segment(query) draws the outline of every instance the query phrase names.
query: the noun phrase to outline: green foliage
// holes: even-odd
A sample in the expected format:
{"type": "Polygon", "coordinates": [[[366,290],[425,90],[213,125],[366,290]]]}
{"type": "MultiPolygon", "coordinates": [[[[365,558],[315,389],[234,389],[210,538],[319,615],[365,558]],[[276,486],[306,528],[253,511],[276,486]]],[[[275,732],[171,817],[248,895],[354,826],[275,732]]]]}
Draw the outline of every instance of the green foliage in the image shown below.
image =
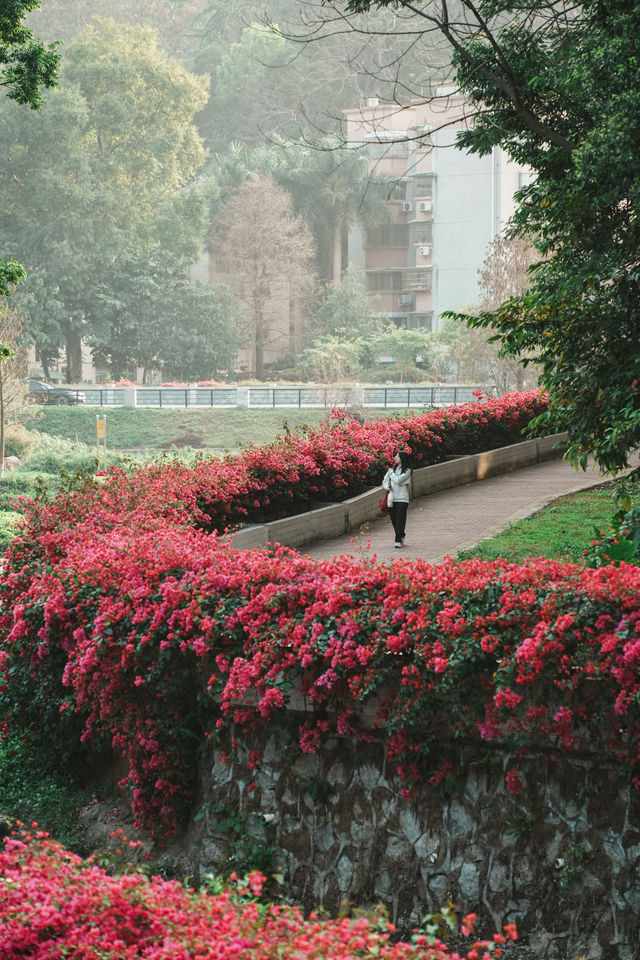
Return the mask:
{"type": "Polygon", "coordinates": [[[25,279],[26,273],[21,265],[17,261],[13,260],[7,263],[0,261],[0,296],[7,297],[11,295],[13,286],[25,279]]]}
{"type": "Polygon", "coordinates": [[[364,366],[373,360],[373,345],[360,337],[346,339],[340,335],[332,335],[319,338],[313,341],[311,346],[303,351],[299,360],[300,369],[312,380],[329,384],[342,384],[359,378],[364,366]]]}
{"type": "MultiPolygon", "coordinates": [[[[34,37],[32,32],[22,22],[25,16],[40,5],[38,0],[13,0],[0,6],[0,88],[6,88],[8,98],[20,104],[27,104],[35,111],[44,100],[40,89],[55,86],[60,56],[55,50],[56,44],[46,46],[34,37]]],[[[11,295],[12,287],[24,279],[26,275],[23,267],[15,259],[7,262],[0,260],[0,297],[11,295]]]]}
{"type": "Polygon", "coordinates": [[[324,292],[314,318],[314,330],[319,334],[352,340],[359,337],[368,338],[380,333],[381,321],[373,314],[371,301],[363,285],[361,272],[350,266],[343,275],[340,283],[329,285],[324,292]]]}
{"type": "MultiPolygon", "coordinates": [[[[146,409],[141,407],[105,409],[108,450],[142,450],[157,451],[162,448],[189,446],[225,450],[269,442],[281,432],[285,418],[292,432],[306,425],[317,426],[327,418],[327,410],[277,409],[174,409],[146,409]]],[[[38,430],[54,437],[72,437],[96,449],[96,408],[79,406],[67,407],[52,406],[41,409],[37,423],[38,430]]],[[[380,411],[366,411],[372,420],[380,417],[380,411]]]]}
{"type": "Polygon", "coordinates": [[[33,445],[34,439],[34,434],[21,424],[17,423],[13,423],[7,427],[5,437],[5,452],[7,456],[17,456],[22,462],[26,459],[33,445]]]}
{"type": "Polygon", "coordinates": [[[55,489],[57,477],[51,476],[42,479],[41,473],[22,468],[18,471],[5,471],[0,481],[0,510],[5,513],[20,512],[20,507],[18,501],[20,497],[32,497],[36,495],[40,486],[44,483],[45,488],[51,491],[55,489]]]}
{"type": "Polygon", "coordinates": [[[0,551],[4,550],[16,534],[19,519],[16,512],[0,510],[0,551]]]}
{"type": "Polygon", "coordinates": [[[6,96],[18,103],[28,105],[33,109],[37,109],[43,101],[41,87],[50,88],[55,85],[60,56],[56,51],[56,44],[45,45],[35,37],[31,31],[22,22],[29,12],[40,6],[40,0],[11,0],[0,5],[0,87],[7,88],[6,96]]]}
{"type": "MultiPolygon", "coordinates": [[[[96,464],[96,448],[75,440],[71,440],[64,437],[54,437],[44,433],[35,432],[33,447],[24,465],[28,471],[59,475],[62,470],[70,471],[81,470],[94,471],[96,464]]],[[[100,465],[119,464],[125,462],[124,458],[117,454],[108,454],[107,462],[100,465]]]]}
{"type": "MultiPolygon", "coordinates": [[[[528,291],[477,317],[458,315],[476,327],[494,327],[508,356],[539,364],[541,381],[550,391],[550,404],[545,419],[556,430],[568,430],[570,461],[585,467],[588,453],[606,470],[619,471],[628,465],[628,454],[640,445],[640,315],[639,222],[637,211],[640,186],[640,114],[637,109],[640,72],[637,36],[640,25],[639,0],[588,0],[576,5],[567,0],[551,4],[543,0],[459,0],[460,17],[448,18],[447,4],[405,5],[412,30],[425,36],[438,29],[449,45],[457,86],[476,109],[475,121],[457,135],[459,147],[486,156],[498,145],[516,161],[532,170],[534,178],[520,189],[513,230],[536,245],[540,262],[531,269],[528,291]]],[[[355,14],[395,5],[394,0],[352,0],[342,5],[355,14]]],[[[403,14],[402,29],[410,29],[403,14]]]]}
{"type": "Polygon", "coordinates": [[[200,256],[208,201],[201,190],[189,186],[205,155],[192,118],[206,98],[206,81],[193,76],[159,50],[151,31],[106,20],[96,21],[68,45],[59,86],[40,110],[37,120],[8,104],[0,105],[3,138],[0,142],[0,174],[6,186],[0,208],[0,237],[9,252],[26,263],[28,275],[18,300],[26,315],[27,336],[37,345],[44,364],[57,356],[60,346],[68,346],[72,366],[70,377],[78,376],[79,340],[92,332],[101,280],[126,253],[128,261],[150,256],[160,248],[174,266],[194,261],[200,256]]]}
{"type": "Polygon", "coordinates": [[[611,564],[618,565],[622,562],[640,565],[640,507],[629,508],[629,503],[615,513],[606,531],[594,527],[594,537],[588,547],[584,551],[584,558],[587,565],[593,568],[597,568],[611,564]]]}
{"type": "Polygon", "coordinates": [[[82,836],[78,828],[76,809],[90,799],[86,771],[68,764],[61,764],[53,759],[47,750],[18,736],[0,738],[0,813],[27,823],[36,821],[41,829],[45,830],[70,849],[82,852],[82,836]]]}
{"type": "Polygon", "coordinates": [[[259,814],[244,815],[239,811],[224,804],[219,804],[214,807],[208,804],[200,810],[194,819],[198,821],[206,817],[209,831],[228,837],[231,842],[231,849],[225,864],[218,865],[226,875],[232,871],[242,874],[254,870],[258,870],[266,874],[271,873],[275,866],[275,848],[272,843],[271,831],[267,819],[259,814]]]}
{"type": "Polygon", "coordinates": [[[212,288],[202,283],[186,279],[181,268],[172,263],[130,259],[124,263],[119,260],[103,274],[98,287],[91,341],[95,360],[109,364],[114,379],[123,374],[132,362],[146,370],[155,367],[162,368],[167,379],[194,380],[212,378],[233,368],[239,343],[239,320],[227,288],[219,284],[212,288]]]}
{"type": "Polygon", "coordinates": [[[429,371],[433,369],[434,363],[434,346],[431,334],[423,330],[410,330],[399,327],[390,323],[376,340],[375,345],[377,353],[387,355],[394,359],[394,369],[401,383],[406,379],[412,379],[417,369],[429,371]]]}
{"type": "Polygon", "coordinates": [[[501,533],[458,554],[459,559],[469,559],[475,556],[489,561],[502,557],[512,562],[524,562],[529,557],[542,556],[565,559],[578,564],[585,559],[585,544],[591,529],[602,530],[608,524],[614,504],[612,488],[585,491],[563,497],[529,517],[514,523],[501,533]]]}

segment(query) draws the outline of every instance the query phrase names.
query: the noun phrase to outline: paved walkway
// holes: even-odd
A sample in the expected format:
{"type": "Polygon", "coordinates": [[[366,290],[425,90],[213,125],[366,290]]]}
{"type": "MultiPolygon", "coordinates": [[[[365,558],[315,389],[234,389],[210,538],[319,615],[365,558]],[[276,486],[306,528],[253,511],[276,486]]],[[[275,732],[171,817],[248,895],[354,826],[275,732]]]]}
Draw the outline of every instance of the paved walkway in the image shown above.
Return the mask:
{"type": "MultiPolygon", "coordinates": [[[[610,478],[593,469],[578,472],[563,460],[552,460],[492,478],[443,491],[413,500],[409,506],[406,529],[407,533],[404,548],[394,549],[393,531],[389,517],[382,517],[367,524],[363,531],[308,545],[299,551],[319,559],[329,559],[340,554],[376,557],[381,563],[397,559],[423,559],[430,562],[439,562],[447,555],[452,556],[503,530],[514,522],[535,512],[558,497],[601,484],[610,478]]],[[[638,455],[633,455],[633,466],[639,462],[638,455]]]]}

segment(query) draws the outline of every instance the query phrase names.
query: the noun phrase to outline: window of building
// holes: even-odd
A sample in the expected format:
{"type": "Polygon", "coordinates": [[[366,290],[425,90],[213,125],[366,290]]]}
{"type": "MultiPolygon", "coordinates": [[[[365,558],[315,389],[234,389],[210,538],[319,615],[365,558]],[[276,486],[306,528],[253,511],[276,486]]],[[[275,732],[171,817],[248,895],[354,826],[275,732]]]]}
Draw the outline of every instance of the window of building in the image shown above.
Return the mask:
{"type": "Polygon", "coordinates": [[[386,182],[368,184],[367,193],[379,199],[384,202],[393,201],[401,201],[406,199],[406,181],[400,180],[390,180],[386,182]]]}
{"type": "Polygon", "coordinates": [[[433,311],[421,314],[416,313],[410,314],[407,318],[407,329],[419,329],[431,332],[433,323],[433,311]]]}
{"type": "Polygon", "coordinates": [[[402,271],[374,271],[366,273],[366,287],[369,292],[398,291],[403,289],[403,276],[402,271]]]}
{"type": "Polygon", "coordinates": [[[367,144],[366,149],[369,157],[381,159],[385,158],[402,157],[406,157],[408,153],[408,142],[401,139],[399,140],[392,140],[385,142],[372,142],[367,144]]]}
{"type": "Polygon", "coordinates": [[[368,229],[366,233],[366,246],[391,246],[404,247],[408,246],[409,231],[406,224],[387,224],[380,227],[368,229]]]}
{"type": "Polygon", "coordinates": [[[404,284],[405,288],[424,289],[431,289],[432,285],[432,271],[430,267],[418,268],[411,270],[406,270],[404,274],[404,284]]]}
{"type": "Polygon", "coordinates": [[[433,230],[433,225],[432,221],[427,221],[429,222],[420,223],[414,226],[413,237],[413,242],[417,244],[427,244],[432,242],[433,230]]]}

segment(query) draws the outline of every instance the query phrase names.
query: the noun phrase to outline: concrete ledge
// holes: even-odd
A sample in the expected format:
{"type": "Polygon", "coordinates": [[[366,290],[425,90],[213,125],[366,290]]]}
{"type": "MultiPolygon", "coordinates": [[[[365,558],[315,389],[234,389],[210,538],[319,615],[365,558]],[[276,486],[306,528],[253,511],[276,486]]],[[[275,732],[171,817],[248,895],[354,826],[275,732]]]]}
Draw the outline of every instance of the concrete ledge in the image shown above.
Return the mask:
{"type": "Polygon", "coordinates": [[[536,439],[477,454],[477,479],[481,480],[519,468],[533,465],[538,462],[538,456],[536,439]]]}
{"type": "Polygon", "coordinates": [[[234,548],[241,549],[247,549],[266,546],[270,542],[268,524],[263,524],[245,527],[237,531],[230,536],[230,542],[234,548]]]}
{"type": "Polygon", "coordinates": [[[338,503],[272,522],[268,525],[270,542],[279,543],[285,546],[297,546],[322,539],[328,539],[342,535],[346,532],[344,503],[338,503]]]}
{"type": "Polygon", "coordinates": [[[566,449],[568,441],[568,433],[562,433],[536,439],[538,455],[538,461],[542,462],[549,459],[556,459],[562,457],[566,449]]]}
{"type": "Polygon", "coordinates": [[[457,459],[435,464],[415,470],[412,477],[412,497],[418,497],[453,487],[470,483],[477,479],[477,455],[469,455],[457,459]]]}
{"type": "MultiPolygon", "coordinates": [[[[243,528],[230,537],[231,546],[240,549],[265,546],[269,543],[278,543],[285,546],[294,547],[324,539],[330,539],[358,529],[379,516],[379,502],[383,494],[382,487],[376,487],[344,502],[323,507],[266,524],[243,528]]],[[[412,499],[457,486],[463,485],[562,456],[568,439],[566,432],[546,437],[535,439],[417,469],[413,472],[411,492],[412,499]]]]}
{"type": "Polygon", "coordinates": [[[375,518],[379,513],[379,503],[384,493],[383,489],[380,487],[368,491],[344,502],[345,512],[345,520],[346,532],[359,528],[365,523],[375,518]]]}

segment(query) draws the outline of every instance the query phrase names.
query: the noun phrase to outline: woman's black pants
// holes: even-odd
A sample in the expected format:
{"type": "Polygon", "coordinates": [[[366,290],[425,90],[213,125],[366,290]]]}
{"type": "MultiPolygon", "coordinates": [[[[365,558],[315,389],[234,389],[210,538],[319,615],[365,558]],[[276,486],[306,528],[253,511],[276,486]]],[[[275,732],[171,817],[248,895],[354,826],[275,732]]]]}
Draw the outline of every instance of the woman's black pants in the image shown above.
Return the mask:
{"type": "Polygon", "coordinates": [[[389,510],[390,518],[394,529],[396,542],[401,542],[405,536],[405,528],[407,513],[408,503],[400,501],[393,503],[389,510]]]}

